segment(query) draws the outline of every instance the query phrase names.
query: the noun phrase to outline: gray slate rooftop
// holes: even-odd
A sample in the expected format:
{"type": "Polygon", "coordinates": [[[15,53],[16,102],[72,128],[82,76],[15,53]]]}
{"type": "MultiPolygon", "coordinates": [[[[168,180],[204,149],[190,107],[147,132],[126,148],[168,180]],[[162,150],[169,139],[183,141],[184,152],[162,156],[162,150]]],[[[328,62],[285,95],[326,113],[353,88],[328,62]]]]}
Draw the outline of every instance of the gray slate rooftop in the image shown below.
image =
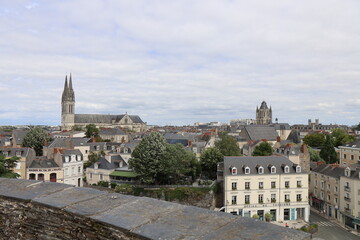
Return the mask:
{"type": "Polygon", "coordinates": [[[274,127],[263,125],[247,125],[249,126],[245,126],[241,131],[240,136],[244,137],[247,140],[245,141],[256,140],[260,140],[265,139],[268,141],[276,141],[278,136],[278,135],[274,127]]]}
{"type": "MultiPolygon", "coordinates": [[[[125,115],[125,114],[120,115],[116,115],[96,114],[75,114],[75,124],[78,123],[92,123],[96,124],[97,123],[101,123],[112,124],[114,119],[115,122],[119,122],[125,115]]],[[[128,115],[133,122],[136,123],[140,123],[140,124],[144,123],[141,118],[137,115],[128,115]]]]}
{"type": "Polygon", "coordinates": [[[93,220],[109,224],[134,234],[141,236],[145,239],[270,239],[310,239],[310,235],[303,232],[278,226],[268,223],[255,220],[251,218],[245,218],[221,212],[216,212],[200,208],[172,203],[144,197],[137,197],[129,196],[113,193],[104,192],[88,188],[76,188],[65,184],[15,179],[4,179],[0,178],[0,196],[21,200],[27,200],[93,219],[93,220]]]}

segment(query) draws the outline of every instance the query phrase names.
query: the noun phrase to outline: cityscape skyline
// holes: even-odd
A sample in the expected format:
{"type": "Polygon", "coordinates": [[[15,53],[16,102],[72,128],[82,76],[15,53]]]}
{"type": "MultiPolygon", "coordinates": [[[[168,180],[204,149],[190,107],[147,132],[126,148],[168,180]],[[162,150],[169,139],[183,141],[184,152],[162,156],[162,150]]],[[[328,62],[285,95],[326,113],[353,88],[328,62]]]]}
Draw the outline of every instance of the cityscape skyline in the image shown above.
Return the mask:
{"type": "Polygon", "coordinates": [[[196,122],[225,121],[242,118],[255,118],[255,111],[264,99],[273,110],[273,119],[292,124],[307,124],[308,119],[319,119],[322,124],[358,124],[360,115],[360,100],[356,88],[360,75],[360,45],[360,27],[352,23],[360,21],[357,11],[360,5],[357,1],[330,2],[326,1],[296,3],[285,1],[270,4],[266,1],[245,2],[221,1],[184,1],[173,3],[155,0],[151,6],[144,1],[131,2],[119,1],[108,3],[101,1],[24,1],[3,2],[0,11],[0,27],[2,35],[0,42],[0,100],[3,104],[0,110],[0,125],[15,125],[38,124],[61,125],[61,96],[65,75],[72,73],[77,113],[121,114],[126,113],[138,115],[150,125],[188,125],[196,122]]]}

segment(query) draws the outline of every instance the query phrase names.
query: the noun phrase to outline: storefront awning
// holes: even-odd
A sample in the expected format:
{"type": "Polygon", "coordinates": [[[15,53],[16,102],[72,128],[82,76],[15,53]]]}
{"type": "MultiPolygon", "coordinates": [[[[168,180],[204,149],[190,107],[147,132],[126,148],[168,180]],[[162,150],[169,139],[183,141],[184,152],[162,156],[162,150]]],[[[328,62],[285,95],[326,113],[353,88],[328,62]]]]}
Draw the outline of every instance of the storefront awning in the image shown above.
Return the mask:
{"type": "Polygon", "coordinates": [[[131,171],[115,171],[111,173],[110,176],[119,177],[124,177],[133,178],[137,177],[137,174],[131,171]]]}
{"type": "Polygon", "coordinates": [[[360,219],[353,219],[353,222],[351,223],[355,224],[360,225],[360,219]]]}
{"type": "Polygon", "coordinates": [[[314,197],[312,199],[313,202],[319,203],[323,203],[323,201],[314,197]]]}

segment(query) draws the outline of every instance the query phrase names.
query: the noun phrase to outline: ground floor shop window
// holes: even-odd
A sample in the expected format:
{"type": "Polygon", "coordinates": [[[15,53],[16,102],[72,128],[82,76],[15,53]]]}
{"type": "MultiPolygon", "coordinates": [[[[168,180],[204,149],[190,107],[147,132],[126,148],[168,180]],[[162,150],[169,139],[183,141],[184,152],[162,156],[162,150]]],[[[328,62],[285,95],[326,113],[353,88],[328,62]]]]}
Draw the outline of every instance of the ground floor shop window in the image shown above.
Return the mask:
{"type": "Polygon", "coordinates": [[[272,209],[271,208],[270,213],[272,216],[271,221],[276,221],[276,209],[272,209]]]}
{"type": "Polygon", "coordinates": [[[290,209],[284,209],[284,218],[285,222],[286,220],[290,220],[290,209]]]}
{"type": "Polygon", "coordinates": [[[251,216],[251,211],[244,211],[244,217],[251,217],[250,214],[251,216]]]}
{"type": "Polygon", "coordinates": [[[258,217],[259,215],[259,220],[262,221],[264,221],[264,210],[258,210],[257,213],[258,217]]]}

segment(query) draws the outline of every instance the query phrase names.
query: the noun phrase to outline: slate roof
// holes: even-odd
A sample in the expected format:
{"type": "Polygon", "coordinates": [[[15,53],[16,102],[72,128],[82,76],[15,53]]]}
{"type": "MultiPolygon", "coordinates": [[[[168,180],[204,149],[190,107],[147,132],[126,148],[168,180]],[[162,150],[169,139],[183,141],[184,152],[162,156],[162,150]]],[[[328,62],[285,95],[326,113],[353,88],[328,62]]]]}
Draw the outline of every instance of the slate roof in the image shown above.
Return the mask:
{"type": "Polygon", "coordinates": [[[22,145],[23,139],[25,136],[29,131],[30,130],[15,129],[17,130],[13,130],[13,135],[12,133],[13,139],[14,141],[15,139],[16,144],[21,145],[22,145]]]}
{"type": "MultiPolygon", "coordinates": [[[[108,161],[103,157],[100,157],[98,161],[96,162],[98,165],[98,169],[112,170],[116,169],[116,168],[115,164],[108,161]]],[[[94,165],[96,164],[92,164],[89,168],[94,168],[94,165]]]]}
{"type": "Polygon", "coordinates": [[[164,136],[167,142],[167,143],[171,144],[175,144],[179,143],[183,145],[183,146],[187,146],[189,141],[188,138],[185,137],[179,134],[169,133],[165,133],[164,136]]]}
{"type": "MultiPolygon", "coordinates": [[[[119,122],[126,114],[118,115],[95,114],[75,114],[75,124],[80,123],[92,123],[96,124],[97,123],[101,123],[112,124],[114,119],[115,122],[119,122]]],[[[139,123],[143,124],[144,123],[141,118],[137,115],[128,115],[133,122],[135,123],[139,123]]]]}
{"type": "Polygon", "coordinates": [[[126,135],[126,134],[123,130],[116,128],[113,128],[109,129],[104,129],[100,130],[99,135],[126,135]]]}
{"type": "Polygon", "coordinates": [[[7,152],[9,157],[17,156],[16,155],[17,152],[21,152],[21,157],[27,157],[27,155],[28,155],[30,151],[35,151],[31,148],[15,148],[4,147],[0,148],[0,154],[4,154],[2,153],[7,152]]]}
{"type": "Polygon", "coordinates": [[[36,159],[32,161],[29,167],[30,168],[57,168],[60,166],[52,159],[36,159]]]}
{"type": "Polygon", "coordinates": [[[340,178],[340,176],[344,176],[344,172],[345,168],[341,166],[335,166],[324,164],[322,164],[311,170],[314,172],[318,173],[331,177],[336,178],[340,178]]]}
{"type": "Polygon", "coordinates": [[[82,155],[81,151],[77,149],[73,150],[64,150],[62,153],[63,156],[76,155],[82,155]]]}
{"type": "Polygon", "coordinates": [[[57,138],[53,140],[48,147],[49,148],[64,148],[68,147],[68,142],[70,141],[73,146],[81,146],[86,145],[90,140],[91,142],[91,138],[57,138]]]}
{"type": "Polygon", "coordinates": [[[275,128],[275,130],[290,130],[290,125],[287,123],[273,123],[275,124],[271,124],[269,125],[275,128]]]}
{"type": "MultiPolygon", "coordinates": [[[[238,175],[245,175],[245,170],[246,166],[250,168],[250,174],[246,174],[247,175],[258,175],[258,167],[261,166],[264,168],[264,174],[271,174],[271,166],[276,166],[276,174],[301,174],[296,172],[296,168],[297,164],[295,164],[285,157],[279,156],[254,156],[252,157],[224,157],[224,175],[228,176],[232,176],[230,168],[235,166],[237,169],[238,175]],[[285,165],[289,166],[289,173],[284,173],[284,167],[285,165]]],[[[306,173],[302,168],[300,173],[306,173]]]]}
{"type": "Polygon", "coordinates": [[[354,141],[342,146],[343,147],[359,148],[360,148],[360,139],[358,139],[354,141]]]}
{"type": "Polygon", "coordinates": [[[299,131],[295,130],[292,130],[289,135],[287,139],[288,140],[292,141],[293,143],[297,143],[296,144],[301,142],[299,131]]]}
{"type": "Polygon", "coordinates": [[[242,130],[240,134],[240,136],[244,137],[247,141],[254,140],[260,140],[265,139],[268,141],[276,141],[278,136],[278,135],[274,127],[262,125],[246,125],[242,130]]]}

